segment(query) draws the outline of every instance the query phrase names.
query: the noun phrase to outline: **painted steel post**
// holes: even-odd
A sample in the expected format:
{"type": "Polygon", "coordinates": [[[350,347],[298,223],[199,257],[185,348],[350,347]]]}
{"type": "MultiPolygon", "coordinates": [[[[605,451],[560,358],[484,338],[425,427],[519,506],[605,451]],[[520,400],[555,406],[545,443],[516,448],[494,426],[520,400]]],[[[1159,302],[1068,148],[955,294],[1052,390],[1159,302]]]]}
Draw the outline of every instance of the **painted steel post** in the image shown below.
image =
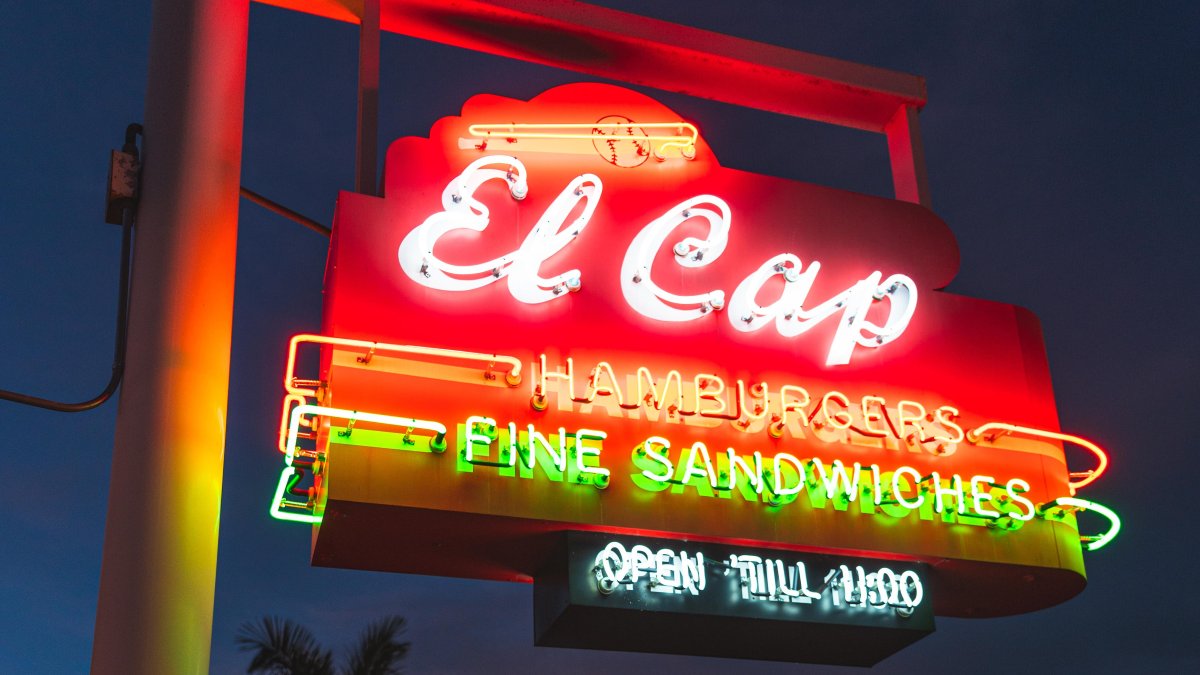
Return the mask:
{"type": "Polygon", "coordinates": [[[138,215],[130,304],[127,364],[119,402],[92,663],[94,673],[207,673],[211,638],[228,386],[249,0],[154,0],[146,93],[143,190],[138,215]]]}
{"type": "Polygon", "coordinates": [[[899,200],[919,204],[931,209],[931,200],[923,148],[919,130],[918,113],[917,107],[912,105],[901,105],[884,128],[888,145],[893,177],[895,198],[899,200]]]}
{"type": "Polygon", "coordinates": [[[355,190],[361,194],[378,195],[377,178],[378,174],[377,153],[380,64],[380,0],[364,0],[360,19],[356,151],[356,171],[355,190]]]}

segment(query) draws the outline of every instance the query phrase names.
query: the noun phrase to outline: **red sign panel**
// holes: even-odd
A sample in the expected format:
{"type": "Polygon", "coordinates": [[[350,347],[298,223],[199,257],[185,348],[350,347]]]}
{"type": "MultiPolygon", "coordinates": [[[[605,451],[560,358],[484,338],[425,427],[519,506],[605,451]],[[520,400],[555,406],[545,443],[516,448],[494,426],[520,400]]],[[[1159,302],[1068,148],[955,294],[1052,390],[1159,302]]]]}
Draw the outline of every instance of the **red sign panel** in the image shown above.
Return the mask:
{"type": "MultiPolygon", "coordinates": [[[[671,110],[644,95],[608,85],[584,84],[555,88],[528,102],[481,94],[467,102],[460,116],[439,120],[428,138],[398,139],[387,153],[384,198],[341,194],[327,272],[324,336],[298,339],[325,343],[321,379],[303,383],[290,373],[281,448],[318,477],[306,503],[315,511],[314,561],[322,564],[527,580],[543,533],[572,529],[663,535],[934,562],[938,613],[984,615],[1026,611],[1071,597],[1084,586],[1080,536],[1066,500],[1103,471],[1104,455],[1089,443],[1060,433],[1038,321],[1022,308],[941,292],[958,268],[958,251],[949,227],[924,207],[721,167],[703,137],[671,110]],[[1062,441],[1073,441],[1094,452],[1093,470],[1071,477],[1062,441]],[[403,551],[377,546],[380,536],[403,537],[403,551]]],[[[276,507],[297,493],[298,468],[281,481],[276,507]]]]}

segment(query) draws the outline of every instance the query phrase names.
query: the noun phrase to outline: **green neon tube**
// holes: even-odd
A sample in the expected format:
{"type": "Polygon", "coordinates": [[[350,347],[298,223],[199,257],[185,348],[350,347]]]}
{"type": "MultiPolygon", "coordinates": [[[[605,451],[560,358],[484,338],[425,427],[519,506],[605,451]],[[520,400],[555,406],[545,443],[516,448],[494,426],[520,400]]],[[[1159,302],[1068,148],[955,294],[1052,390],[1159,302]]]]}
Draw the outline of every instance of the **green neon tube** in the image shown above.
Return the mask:
{"type": "Polygon", "coordinates": [[[363,421],[407,428],[421,429],[436,433],[431,445],[443,443],[447,431],[444,425],[436,422],[307,404],[301,404],[292,409],[289,423],[285,456],[285,467],[282,471],[269,512],[272,517],[281,520],[313,524],[321,522],[322,518],[311,513],[296,513],[283,510],[286,505],[298,509],[306,509],[308,505],[284,499],[288,484],[295,474],[293,466],[300,422],[304,415],[320,415],[356,421],[363,421]]]}
{"type": "Polygon", "coordinates": [[[1055,500],[1054,505],[1061,507],[1066,506],[1097,513],[1108,519],[1110,523],[1108,531],[1101,535],[1080,537],[1086,551],[1094,551],[1104,547],[1116,537],[1121,528],[1120,518],[1109,508],[1096,502],[1072,497],[1061,497],[1055,500]]]}

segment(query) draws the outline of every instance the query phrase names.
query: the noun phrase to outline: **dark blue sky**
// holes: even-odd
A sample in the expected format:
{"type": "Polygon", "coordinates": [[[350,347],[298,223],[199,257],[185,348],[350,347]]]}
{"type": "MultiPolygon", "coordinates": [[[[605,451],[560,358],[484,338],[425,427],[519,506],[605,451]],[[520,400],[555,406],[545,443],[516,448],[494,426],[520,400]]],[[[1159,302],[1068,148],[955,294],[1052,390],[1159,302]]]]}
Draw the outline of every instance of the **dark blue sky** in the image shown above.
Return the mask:
{"type": "MultiPolygon", "coordinates": [[[[1063,428],[1093,438],[1112,451],[1112,469],[1089,494],[1119,511],[1127,528],[1113,546],[1088,556],[1089,588],[1058,608],[991,621],[939,619],[936,633],[878,666],[880,672],[1165,672],[1197,669],[1194,561],[1198,555],[1192,471],[1200,393],[1195,344],[1200,324],[1190,298],[1200,270],[1190,257],[1200,246],[1200,190],[1196,190],[1200,14],[1188,3],[927,3],[642,2],[607,0],[615,8],[927,77],[929,102],[921,118],[935,210],[957,234],[963,266],[950,291],[1029,307],[1043,322],[1063,428]]],[[[796,666],[533,648],[529,586],[309,568],[307,528],[269,520],[265,509],[281,463],[274,444],[285,345],[290,334],[319,330],[320,288],[327,240],[243,201],[212,661],[213,672],[237,672],[247,661],[232,645],[237,624],[269,613],[305,622],[329,645],[347,644],[366,622],[392,611],[409,617],[413,671],[544,670],[651,672],[666,670],[783,672],[796,666]]],[[[0,345],[0,387],[60,398],[85,399],[101,388],[109,372],[119,229],[102,223],[107,155],[128,122],[142,119],[150,1],[4,2],[0,4],[0,117],[4,161],[0,181],[0,345]]],[[[116,403],[72,416],[0,403],[4,479],[0,493],[0,672],[78,672],[89,663],[116,403]]],[[[338,191],[353,186],[356,28],[255,5],[251,15],[242,183],[328,224],[338,191]]],[[[891,193],[884,138],[650,91],[695,122],[725,165],[877,194],[891,193]],[[790,143],[766,148],[747,142],[750,129],[785,134],[790,143]]],[[[523,98],[580,76],[387,35],[383,43],[380,148],[396,137],[419,134],[478,91],[523,98]]]]}

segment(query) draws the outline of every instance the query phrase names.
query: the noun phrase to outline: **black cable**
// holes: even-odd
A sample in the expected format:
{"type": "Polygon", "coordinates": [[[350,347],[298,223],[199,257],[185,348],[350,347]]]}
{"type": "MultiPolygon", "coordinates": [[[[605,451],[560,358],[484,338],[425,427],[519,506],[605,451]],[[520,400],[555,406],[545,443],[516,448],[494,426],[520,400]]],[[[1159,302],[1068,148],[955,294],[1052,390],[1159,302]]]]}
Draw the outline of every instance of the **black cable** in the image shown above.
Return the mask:
{"type": "Polygon", "coordinates": [[[129,206],[123,210],[122,243],[119,288],[116,324],[116,335],[112,370],[109,381],[103,391],[91,399],[76,403],[66,403],[5,390],[0,390],[0,399],[60,412],[80,412],[96,408],[108,400],[118,388],[123,376],[125,361],[127,326],[129,279],[134,206],[129,206]]]}
{"type": "Polygon", "coordinates": [[[262,207],[277,214],[290,219],[311,230],[327,237],[331,236],[331,229],[320,223],[267,198],[241,185],[240,190],[241,196],[262,207]]]}
{"type": "MultiPolygon", "coordinates": [[[[108,384],[98,395],[88,400],[76,403],[68,403],[0,389],[0,399],[59,412],[80,412],[96,408],[111,398],[123,379],[126,350],[132,240],[132,235],[137,205],[137,196],[122,209],[122,239],[114,352],[112,370],[108,384]]],[[[254,203],[328,237],[332,229],[241,186],[239,194],[254,203]]],[[[127,126],[122,151],[137,158],[139,153],[135,138],[143,133],[142,125],[134,123],[127,126]]],[[[135,194],[141,194],[139,185],[135,194]]]]}
{"type": "Polygon", "coordinates": [[[136,143],[136,137],[143,134],[143,128],[141,124],[137,123],[130,123],[127,127],[125,133],[123,151],[138,157],[138,149],[136,143]]]}
{"type": "MultiPolygon", "coordinates": [[[[115,392],[123,377],[125,362],[127,331],[129,283],[133,225],[135,221],[136,198],[122,210],[122,240],[116,320],[116,330],[112,370],[108,384],[98,395],[88,400],[76,403],[66,403],[0,389],[0,399],[59,412],[80,412],[96,408],[108,400],[115,392]]],[[[127,126],[122,151],[138,157],[136,137],[144,131],[140,124],[133,123],[127,126]]]]}

